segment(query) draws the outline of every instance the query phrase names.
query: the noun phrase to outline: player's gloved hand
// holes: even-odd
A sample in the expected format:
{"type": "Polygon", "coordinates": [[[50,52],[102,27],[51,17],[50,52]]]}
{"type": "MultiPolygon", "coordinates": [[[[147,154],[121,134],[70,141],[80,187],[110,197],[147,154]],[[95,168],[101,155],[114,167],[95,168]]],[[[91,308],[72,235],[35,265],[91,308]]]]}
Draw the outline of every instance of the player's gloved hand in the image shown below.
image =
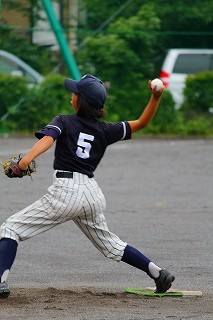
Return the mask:
{"type": "Polygon", "coordinates": [[[4,174],[10,178],[21,178],[24,176],[31,176],[31,172],[32,173],[36,172],[36,163],[34,160],[29,164],[27,169],[26,170],[22,170],[19,166],[19,162],[21,159],[19,156],[18,160],[15,156],[4,163],[3,162],[3,166],[4,174]]]}
{"type": "Polygon", "coordinates": [[[21,168],[20,170],[18,163],[20,161],[12,160],[11,160],[9,164],[7,166],[4,171],[5,175],[6,175],[10,178],[17,178],[15,177],[22,178],[24,176],[24,172],[21,168]]]}

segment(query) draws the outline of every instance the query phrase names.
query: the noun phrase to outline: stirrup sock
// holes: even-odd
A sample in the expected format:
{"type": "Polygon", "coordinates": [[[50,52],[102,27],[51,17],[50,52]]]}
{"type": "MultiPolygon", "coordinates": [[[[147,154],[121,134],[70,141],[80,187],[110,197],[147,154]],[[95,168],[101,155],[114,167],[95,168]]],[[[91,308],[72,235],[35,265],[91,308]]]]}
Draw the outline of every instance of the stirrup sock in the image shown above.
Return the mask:
{"type": "Polygon", "coordinates": [[[161,269],[139,251],[136,249],[128,245],[125,247],[124,252],[122,259],[120,260],[122,261],[145,272],[152,278],[156,278],[159,276],[159,272],[161,269]]]}
{"type": "Polygon", "coordinates": [[[16,241],[12,239],[6,238],[2,238],[0,241],[0,282],[3,282],[7,280],[7,278],[9,271],[10,270],[15,259],[16,254],[18,245],[16,241]]]}

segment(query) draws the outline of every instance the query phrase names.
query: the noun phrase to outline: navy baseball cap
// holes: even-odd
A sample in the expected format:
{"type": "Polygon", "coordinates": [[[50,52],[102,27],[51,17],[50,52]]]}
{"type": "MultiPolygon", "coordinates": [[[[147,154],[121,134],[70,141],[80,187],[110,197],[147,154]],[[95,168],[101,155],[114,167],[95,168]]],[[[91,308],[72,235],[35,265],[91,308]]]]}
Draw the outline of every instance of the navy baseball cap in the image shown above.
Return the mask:
{"type": "Polygon", "coordinates": [[[88,104],[98,109],[102,109],[106,99],[106,90],[104,86],[102,81],[99,79],[90,74],[87,74],[82,77],[79,81],[70,79],[65,79],[64,84],[65,88],[71,92],[73,93],[80,94],[85,100],[88,104]]]}

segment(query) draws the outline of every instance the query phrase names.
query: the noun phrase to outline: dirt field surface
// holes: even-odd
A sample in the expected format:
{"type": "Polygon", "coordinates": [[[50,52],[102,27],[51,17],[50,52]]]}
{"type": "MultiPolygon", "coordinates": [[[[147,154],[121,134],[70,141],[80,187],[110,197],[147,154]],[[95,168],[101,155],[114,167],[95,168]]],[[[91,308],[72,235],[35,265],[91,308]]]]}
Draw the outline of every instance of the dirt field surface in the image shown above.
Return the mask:
{"type": "MultiPolygon", "coordinates": [[[[150,298],[124,293],[125,287],[141,288],[154,285],[153,281],[144,273],[126,264],[114,262],[103,257],[91,244],[72,222],[57,227],[25,242],[20,243],[16,259],[8,279],[11,291],[9,299],[0,299],[0,320],[24,319],[29,320],[53,319],[94,320],[143,320],[213,320],[213,193],[213,140],[161,140],[133,139],[132,141],[120,142],[110,147],[96,172],[95,176],[105,195],[107,203],[106,217],[110,229],[123,240],[140,250],[157,264],[172,271],[176,277],[173,287],[178,290],[201,290],[204,296],[197,298],[182,298],[178,297],[150,298]]],[[[53,149],[37,158],[38,171],[33,177],[33,181],[27,177],[20,179],[9,179],[2,174],[0,180],[0,224],[8,217],[41,197],[52,183],[52,172],[53,149]]],[[[11,156],[26,152],[36,140],[32,138],[0,138],[0,159],[4,161],[11,156]]]]}
{"type": "Polygon", "coordinates": [[[151,319],[155,320],[162,319],[213,319],[212,299],[212,295],[206,295],[205,298],[146,298],[139,296],[125,294],[121,291],[117,290],[105,291],[101,287],[97,289],[93,288],[82,289],[78,288],[64,289],[59,290],[55,288],[35,289],[23,288],[14,289],[13,295],[6,300],[1,301],[2,316],[1,319],[53,319],[93,319],[100,320],[104,319],[115,320],[130,319],[134,320],[145,319],[151,319]]]}

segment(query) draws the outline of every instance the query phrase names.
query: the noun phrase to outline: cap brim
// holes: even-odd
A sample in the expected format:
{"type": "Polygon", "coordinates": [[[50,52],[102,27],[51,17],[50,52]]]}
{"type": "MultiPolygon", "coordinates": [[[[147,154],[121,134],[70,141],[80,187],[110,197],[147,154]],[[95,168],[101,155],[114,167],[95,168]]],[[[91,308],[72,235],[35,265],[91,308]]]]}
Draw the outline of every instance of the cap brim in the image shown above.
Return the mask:
{"type": "Polygon", "coordinates": [[[68,79],[69,78],[65,79],[64,84],[65,88],[69,91],[73,93],[80,93],[77,86],[77,82],[76,80],[68,79]]]}

